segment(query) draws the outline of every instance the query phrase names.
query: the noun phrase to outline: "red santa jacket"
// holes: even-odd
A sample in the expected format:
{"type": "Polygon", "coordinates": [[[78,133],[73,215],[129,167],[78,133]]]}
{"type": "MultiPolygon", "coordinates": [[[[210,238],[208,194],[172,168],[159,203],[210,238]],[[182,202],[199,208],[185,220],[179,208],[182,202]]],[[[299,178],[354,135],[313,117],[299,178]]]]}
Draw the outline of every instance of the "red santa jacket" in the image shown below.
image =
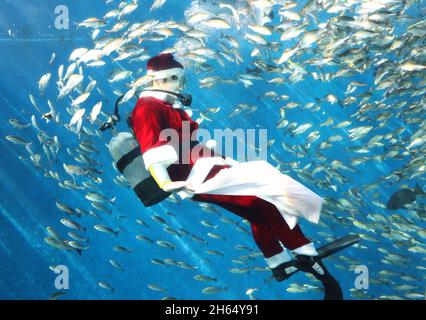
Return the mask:
{"type": "Polygon", "coordinates": [[[165,93],[149,92],[144,92],[138,101],[131,115],[131,124],[140,147],[146,169],[152,164],[160,162],[165,165],[172,181],[176,181],[187,180],[189,176],[193,182],[200,183],[204,181],[213,166],[230,164],[228,159],[223,156],[216,153],[198,143],[198,141],[191,141],[191,136],[194,131],[198,129],[198,124],[190,118],[188,114],[181,108],[175,108],[168,102],[165,93]],[[165,139],[164,129],[172,129],[177,133],[179,145],[175,145],[165,139]],[[183,130],[183,121],[186,121],[186,127],[189,123],[189,130],[183,130]],[[188,146],[188,150],[185,150],[184,143],[188,146]],[[184,162],[183,156],[189,161],[184,162]],[[182,154],[186,151],[188,151],[187,155],[182,154]],[[195,153],[193,148],[197,148],[195,153]]]}

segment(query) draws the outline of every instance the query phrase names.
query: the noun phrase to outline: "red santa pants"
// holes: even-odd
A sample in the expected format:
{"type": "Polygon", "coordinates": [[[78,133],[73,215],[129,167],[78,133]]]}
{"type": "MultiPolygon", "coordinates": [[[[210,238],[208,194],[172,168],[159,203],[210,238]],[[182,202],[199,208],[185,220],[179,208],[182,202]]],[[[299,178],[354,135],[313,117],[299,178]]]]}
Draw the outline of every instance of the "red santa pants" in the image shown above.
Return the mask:
{"type": "MultiPolygon", "coordinates": [[[[216,204],[250,222],[254,239],[266,259],[284,251],[279,242],[281,242],[287,249],[293,250],[311,242],[303,233],[298,225],[291,230],[279,211],[273,204],[255,196],[218,195],[212,194],[196,194],[192,199],[196,201],[205,202],[216,204]]],[[[205,180],[212,178],[223,168],[227,168],[230,166],[214,166],[209,173],[205,180]]]]}

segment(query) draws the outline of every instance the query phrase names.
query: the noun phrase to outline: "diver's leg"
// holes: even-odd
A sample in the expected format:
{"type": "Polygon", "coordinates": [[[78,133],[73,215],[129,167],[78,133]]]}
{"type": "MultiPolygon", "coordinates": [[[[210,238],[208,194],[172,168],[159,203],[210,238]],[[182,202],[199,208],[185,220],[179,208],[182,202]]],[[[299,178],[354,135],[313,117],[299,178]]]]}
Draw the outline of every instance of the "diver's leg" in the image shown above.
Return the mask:
{"type": "MultiPolygon", "coordinates": [[[[262,220],[264,225],[268,226],[268,230],[269,236],[279,240],[285,247],[296,253],[307,252],[307,248],[312,248],[313,250],[311,254],[316,255],[317,253],[311,242],[303,233],[298,225],[291,229],[275,206],[271,203],[255,196],[248,211],[252,212],[253,219],[262,220]]],[[[285,258],[281,258],[278,263],[271,265],[267,258],[266,260],[274,276],[277,281],[282,281],[288,278],[298,270],[294,265],[291,265],[291,256],[284,250],[282,254],[285,254],[285,258]]]]}
{"type": "Polygon", "coordinates": [[[256,202],[258,202],[258,198],[254,196],[234,196],[224,195],[198,194],[193,197],[193,200],[197,201],[213,203],[249,221],[251,225],[252,233],[255,242],[262,253],[268,266],[273,272],[275,277],[280,281],[285,279],[284,275],[277,267],[285,262],[290,261],[291,258],[284,248],[280,244],[273,232],[271,225],[267,223],[263,216],[258,214],[257,210],[256,202]]]}
{"type": "Polygon", "coordinates": [[[281,214],[273,204],[260,198],[256,197],[252,204],[253,208],[251,210],[255,212],[255,216],[261,216],[265,223],[270,226],[276,238],[287,248],[297,254],[318,255],[312,243],[304,234],[297,224],[292,230],[290,228],[281,214]]]}
{"type": "MultiPolygon", "coordinates": [[[[324,300],[341,300],[343,297],[342,291],[337,281],[329,272],[321,260],[316,258],[318,254],[313,244],[303,233],[298,224],[291,230],[281,214],[274,205],[259,198],[255,205],[256,208],[272,227],[274,235],[279,239],[284,246],[291,250],[296,256],[295,268],[312,274],[323,283],[325,293],[324,300]]],[[[287,278],[296,271],[292,262],[285,262],[276,267],[275,273],[273,269],[274,275],[279,273],[283,274],[283,279],[287,278]]]]}
{"type": "Polygon", "coordinates": [[[276,268],[280,265],[291,260],[290,256],[284,248],[282,247],[272,231],[271,227],[267,224],[260,221],[251,221],[252,234],[254,239],[257,245],[262,252],[265,260],[268,266],[272,271],[275,278],[279,281],[285,280],[286,276],[281,273],[279,268],[276,268]]]}
{"type": "MultiPolygon", "coordinates": [[[[251,225],[252,235],[257,245],[263,254],[267,263],[270,268],[273,268],[284,262],[291,260],[291,258],[285,250],[283,249],[278,240],[274,235],[270,227],[262,217],[256,214],[253,210],[255,207],[254,202],[256,202],[258,198],[254,196],[217,195],[209,194],[197,194],[191,199],[200,202],[206,202],[215,204],[249,221],[251,225]]],[[[205,181],[212,178],[223,169],[230,167],[226,165],[224,166],[214,166],[210,171],[205,181]]]]}

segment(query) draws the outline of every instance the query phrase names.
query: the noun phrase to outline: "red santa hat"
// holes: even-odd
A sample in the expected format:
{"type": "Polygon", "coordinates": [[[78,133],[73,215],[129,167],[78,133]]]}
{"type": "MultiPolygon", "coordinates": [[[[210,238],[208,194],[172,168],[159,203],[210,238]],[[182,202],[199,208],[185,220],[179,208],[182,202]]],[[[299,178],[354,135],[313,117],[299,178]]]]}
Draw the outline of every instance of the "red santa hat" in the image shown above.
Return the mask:
{"type": "Polygon", "coordinates": [[[184,74],[183,65],[176,61],[171,53],[166,53],[155,56],[148,60],[147,65],[147,74],[154,76],[154,79],[163,79],[171,77],[172,75],[183,76],[184,74]]]}

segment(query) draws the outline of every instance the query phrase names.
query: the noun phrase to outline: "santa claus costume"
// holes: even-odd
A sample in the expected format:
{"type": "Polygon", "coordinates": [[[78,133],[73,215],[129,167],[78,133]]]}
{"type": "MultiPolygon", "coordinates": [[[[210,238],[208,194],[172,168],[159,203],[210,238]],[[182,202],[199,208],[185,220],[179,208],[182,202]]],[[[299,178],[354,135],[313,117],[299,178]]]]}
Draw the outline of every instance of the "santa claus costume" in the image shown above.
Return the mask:
{"type": "MultiPolygon", "coordinates": [[[[239,162],[216,153],[210,149],[194,141],[190,142],[190,151],[197,147],[197,152],[190,152],[189,161],[183,161],[182,146],[190,140],[193,133],[198,127],[177,101],[177,96],[166,92],[146,89],[142,92],[132,113],[130,121],[136,138],[139,144],[146,170],[160,164],[164,169],[164,174],[172,181],[189,181],[194,187],[193,191],[184,190],[177,193],[183,198],[191,198],[196,201],[213,203],[249,221],[251,225],[253,237],[275,277],[279,281],[287,278],[293,270],[286,270],[286,264],[292,259],[285,249],[289,248],[296,256],[302,256],[309,260],[307,267],[319,270],[319,277],[329,273],[321,263],[310,258],[316,256],[317,252],[313,244],[303,233],[297,223],[298,219],[302,217],[314,223],[318,222],[323,201],[321,197],[290,177],[281,173],[266,161],[239,162]],[[173,145],[166,140],[163,134],[163,129],[173,129],[179,137],[179,145],[173,145]],[[183,130],[184,123],[189,124],[189,130],[183,130]]],[[[183,66],[173,58],[172,54],[161,54],[150,59],[147,64],[148,74],[157,79],[165,79],[174,75],[183,76],[183,66]]]]}

